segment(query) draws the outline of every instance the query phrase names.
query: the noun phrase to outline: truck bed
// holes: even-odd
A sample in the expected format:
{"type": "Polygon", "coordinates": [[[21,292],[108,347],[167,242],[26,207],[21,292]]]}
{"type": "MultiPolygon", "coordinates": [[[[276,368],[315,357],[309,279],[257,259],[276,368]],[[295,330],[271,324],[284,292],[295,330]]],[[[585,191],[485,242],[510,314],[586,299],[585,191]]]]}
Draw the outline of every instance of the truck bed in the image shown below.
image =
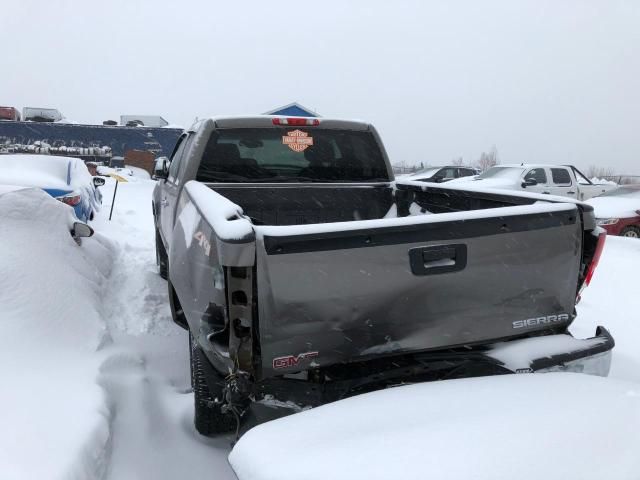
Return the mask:
{"type": "MultiPolygon", "coordinates": [[[[190,215],[177,215],[177,228],[201,232],[206,239],[212,229],[210,262],[251,268],[244,281],[227,280],[229,295],[244,299],[239,306],[229,305],[230,322],[257,326],[253,341],[258,341],[260,355],[255,378],[264,378],[314,367],[327,366],[369,358],[482,343],[544,332],[563,332],[574,318],[574,307],[581,271],[583,236],[583,206],[573,203],[540,202],[539,195],[508,195],[420,185],[321,186],[315,185],[209,185],[209,194],[201,183],[190,182],[185,189],[200,221],[190,215]]],[[[193,308],[200,312],[221,300],[201,291],[193,308]]],[[[197,276],[187,283],[202,284],[203,268],[195,266],[185,271],[197,276]]],[[[215,348],[237,348],[222,343],[215,348]]],[[[203,245],[192,242],[192,249],[203,245]]],[[[224,328],[220,323],[211,330],[224,328]]]]}

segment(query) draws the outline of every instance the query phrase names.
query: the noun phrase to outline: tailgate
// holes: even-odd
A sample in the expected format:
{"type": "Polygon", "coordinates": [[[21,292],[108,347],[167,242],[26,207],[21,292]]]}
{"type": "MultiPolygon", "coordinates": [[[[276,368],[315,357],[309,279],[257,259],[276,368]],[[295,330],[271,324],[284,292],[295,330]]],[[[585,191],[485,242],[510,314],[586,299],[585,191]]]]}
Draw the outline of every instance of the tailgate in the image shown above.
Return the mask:
{"type": "Polygon", "coordinates": [[[577,206],[570,204],[537,204],[469,212],[418,216],[397,219],[286,227],[256,227],[259,322],[263,377],[377,355],[424,350],[494,340],[570,323],[573,317],[581,257],[582,227],[577,206]]]}

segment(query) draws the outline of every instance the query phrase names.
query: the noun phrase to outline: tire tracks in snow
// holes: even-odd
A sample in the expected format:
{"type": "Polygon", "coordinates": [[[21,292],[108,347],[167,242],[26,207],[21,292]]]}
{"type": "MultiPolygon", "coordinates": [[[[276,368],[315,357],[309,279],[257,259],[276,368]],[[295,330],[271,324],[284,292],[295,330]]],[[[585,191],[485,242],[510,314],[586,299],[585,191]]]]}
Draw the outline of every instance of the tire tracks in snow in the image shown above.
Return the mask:
{"type": "Polygon", "coordinates": [[[152,214],[140,206],[150,204],[150,185],[146,183],[126,184],[119,192],[123,197],[116,206],[113,223],[102,222],[105,234],[114,244],[114,263],[103,300],[103,314],[112,342],[102,349],[103,360],[98,381],[108,400],[110,433],[103,456],[108,466],[103,477],[107,480],[169,479],[182,478],[188,474],[191,479],[205,478],[230,479],[235,478],[227,462],[231,439],[226,437],[207,439],[197,434],[192,423],[193,403],[189,376],[187,334],[172,323],[168,303],[166,282],[158,276],[155,264],[153,222],[145,216],[152,214]],[[140,194],[149,196],[143,201],[135,200],[140,194]]]}

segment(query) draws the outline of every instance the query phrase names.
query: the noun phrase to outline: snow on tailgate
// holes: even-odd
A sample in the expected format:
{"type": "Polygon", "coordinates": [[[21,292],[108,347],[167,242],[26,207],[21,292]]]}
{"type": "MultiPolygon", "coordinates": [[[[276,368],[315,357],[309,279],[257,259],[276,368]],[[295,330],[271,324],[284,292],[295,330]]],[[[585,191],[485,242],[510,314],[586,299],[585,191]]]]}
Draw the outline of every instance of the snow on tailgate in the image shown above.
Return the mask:
{"type": "Polygon", "coordinates": [[[38,189],[25,189],[0,195],[0,306],[0,376],[3,386],[0,398],[0,423],[3,433],[0,437],[0,478],[21,479],[99,478],[105,466],[103,455],[109,440],[108,412],[103,392],[96,382],[100,359],[94,352],[109,339],[100,315],[100,295],[111,261],[111,247],[98,237],[86,239],[80,248],[68,233],[73,222],[73,210],[38,189]]]}
{"type": "Polygon", "coordinates": [[[571,373],[498,376],[409,385],[354,397],[260,425],[242,436],[228,458],[240,480],[386,480],[400,478],[404,480],[447,479],[504,480],[517,478],[521,480],[608,480],[637,479],[640,468],[640,385],[633,383],[571,373]]]}

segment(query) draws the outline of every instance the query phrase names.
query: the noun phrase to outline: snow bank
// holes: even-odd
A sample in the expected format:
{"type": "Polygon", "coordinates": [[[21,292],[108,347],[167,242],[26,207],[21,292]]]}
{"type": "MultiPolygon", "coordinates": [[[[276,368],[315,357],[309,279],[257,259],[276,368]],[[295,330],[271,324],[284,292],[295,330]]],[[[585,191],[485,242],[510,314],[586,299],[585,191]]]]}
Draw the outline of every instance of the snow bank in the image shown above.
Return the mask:
{"type": "Polygon", "coordinates": [[[594,177],[589,180],[594,184],[605,185],[617,185],[617,183],[613,181],[607,179],[597,178],[599,177],[594,177]]]}
{"type": "Polygon", "coordinates": [[[0,423],[3,433],[0,437],[0,468],[2,478],[19,479],[34,479],[99,478],[106,466],[104,456],[109,444],[109,415],[103,392],[96,382],[99,360],[95,351],[110,340],[101,317],[101,292],[110,269],[111,249],[109,243],[98,235],[85,240],[79,247],[68,233],[74,219],[73,210],[38,189],[25,189],[0,195],[0,244],[2,248],[0,259],[0,376],[4,389],[0,397],[0,423]]]}
{"type": "Polygon", "coordinates": [[[242,437],[228,458],[240,480],[324,480],[453,479],[496,480],[517,478],[523,480],[606,479],[610,480],[637,479],[640,466],[640,385],[578,374],[552,373],[533,375],[515,375],[456,380],[399,387],[355,397],[287,417],[255,427],[242,437]]]}
{"type": "Polygon", "coordinates": [[[613,236],[608,236],[601,259],[591,283],[582,294],[582,299],[577,307],[578,315],[571,327],[572,334],[579,337],[590,337],[597,325],[603,325],[610,331],[616,342],[613,354],[610,375],[612,377],[640,382],[640,300],[638,284],[638,275],[640,271],[640,240],[613,236]]]}
{"type": "Polygon", "coordinates": [[[141,168],[132,166],[119,167],[115,168],[104,166],[97,166],[97,174],[107,176],[116,175],[124,178],[128,181],[137,181],[138,179],[145,180],[150,180],[151,178],[150,174],[145,170],[141,168]]]}

